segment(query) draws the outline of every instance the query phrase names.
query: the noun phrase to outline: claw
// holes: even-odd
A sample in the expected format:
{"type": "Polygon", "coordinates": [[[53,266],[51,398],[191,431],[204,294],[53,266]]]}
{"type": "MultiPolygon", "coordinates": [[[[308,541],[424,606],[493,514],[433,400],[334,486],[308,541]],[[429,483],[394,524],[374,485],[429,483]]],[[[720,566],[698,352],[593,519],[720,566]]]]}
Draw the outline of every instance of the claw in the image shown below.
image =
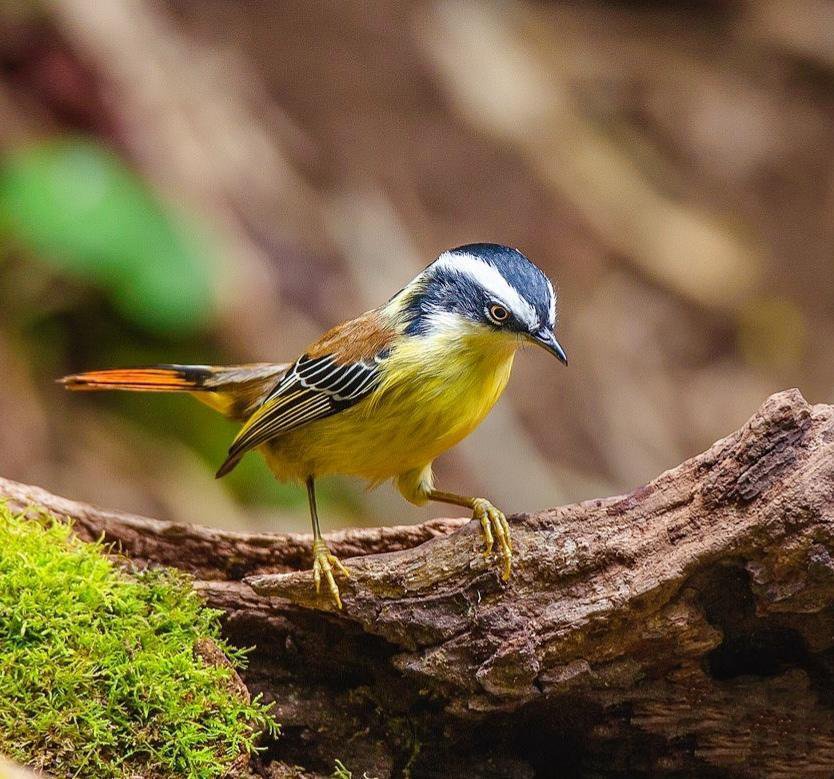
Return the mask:
{"type": "Polygon", "coordinates": [[[503,563],[501,576],[504,581],[509,580],[511,574],[512,558],[512,548],[509,525],[504,514],[488,501],[482,498],[476,498],[473,504],[473,517],[480,521],[485,544],[484,556],[489,556],[492,552],[496,539],[503,563]]]}
{"type": "Polygon", "coordinates": [[[313,576],[317,594],[320,593],[322,574],[324,577],[331,597],[337,608],[342,609],[342,603],[339,589],[334,577],[333,568],[335,567],[338,572],[347,578],[350,576],[349,571],[336,556],[331,553],[323,540],[319,538],[314,541],[313,548],[314,561],[313,570],[313,576]]]}
{"type": "Polygon", "coordinates": [[[492,552],[494,544],[494,539],[487,513],[483,513],[480,519],[482,529],[482,533],[485,541],[485,549],[483,553],[484,557],[489,557],[492,552]]]}

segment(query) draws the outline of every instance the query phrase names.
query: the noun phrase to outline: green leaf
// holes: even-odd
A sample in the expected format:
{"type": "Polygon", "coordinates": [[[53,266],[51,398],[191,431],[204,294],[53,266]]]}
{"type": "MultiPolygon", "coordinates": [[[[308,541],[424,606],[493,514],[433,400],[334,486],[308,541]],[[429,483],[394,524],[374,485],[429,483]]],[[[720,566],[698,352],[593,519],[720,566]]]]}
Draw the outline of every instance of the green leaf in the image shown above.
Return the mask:
{"type": "Polygon", "coordinates": [[[60,272],[102,289],[126,318],[156,333],[179,335],[194,332],[205,325],[213,311],[213,267],[195,234],[169,213],[150,188],[115,155],[96,144],[79,138],[30,146],[10,153],[0,165],[0,225],[10,237],[60,272]]]}

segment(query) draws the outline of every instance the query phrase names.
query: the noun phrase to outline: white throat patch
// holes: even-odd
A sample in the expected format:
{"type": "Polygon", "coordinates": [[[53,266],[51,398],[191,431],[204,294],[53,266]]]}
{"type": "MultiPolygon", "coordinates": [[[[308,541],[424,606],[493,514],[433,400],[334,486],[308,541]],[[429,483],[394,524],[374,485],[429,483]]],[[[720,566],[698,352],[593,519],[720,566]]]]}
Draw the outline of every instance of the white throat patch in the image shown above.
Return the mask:
{"type": "Polygon", "coordinates": [[[445,252],[438,257],[432,267],[468,275],[511,311],[514,315],[530,329],[536,329],[542,324],[538,319],[535,309],[503,276],[498,269],[487,262],[476,256],[469,254],[445,252]]]}

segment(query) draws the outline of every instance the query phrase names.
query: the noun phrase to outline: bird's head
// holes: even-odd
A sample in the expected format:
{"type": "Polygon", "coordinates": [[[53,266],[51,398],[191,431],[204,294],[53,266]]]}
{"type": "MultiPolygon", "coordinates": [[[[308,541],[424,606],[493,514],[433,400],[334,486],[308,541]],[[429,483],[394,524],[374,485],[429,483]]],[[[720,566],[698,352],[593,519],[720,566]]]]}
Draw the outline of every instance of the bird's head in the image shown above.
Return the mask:
{"type": "Polygon", "coordinates": [[[401,299],[402,307],[399,313],[405,324],[405,333],[418,336],[472,334],[501,343],[530,341],[542,347],[567,365],[567,356],[555,336],[557,317],[557,298],[553,285],[544,273],[518,250],[501,245],[484,243],[465,245],[443,253],[391,302],[401,299]]]}

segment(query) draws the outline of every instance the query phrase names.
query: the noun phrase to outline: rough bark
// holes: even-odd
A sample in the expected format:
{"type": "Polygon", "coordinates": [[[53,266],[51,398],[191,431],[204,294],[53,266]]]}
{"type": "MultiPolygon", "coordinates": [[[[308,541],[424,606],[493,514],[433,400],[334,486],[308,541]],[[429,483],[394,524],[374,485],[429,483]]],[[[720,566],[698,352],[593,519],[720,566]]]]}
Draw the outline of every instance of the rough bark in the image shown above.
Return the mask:
{"type": "Polygon", "coordinates": [[[232,641],[255,646],[245,679],[250,689],[275,700],[285,735],[267,751],[260,770],[276,777],[295,763],[310,772],[329,773],[337,756],[358,776],[689,776],[832,776],[834,764],[834,406],[809,406],[796,389],[772,396],[742,429],[630,494],[511,517],[516,558],[512,581],[503,584],[493,561],[482,559],[479,527],[459,520],[440,520],[418,526],[346,531],[329,536],[332,549],[346,560],[354,576],[342,586],[345,611],[336,613],[311,590],[309,537],[289,534],[251,535],[184,526],[92,508],[0,479],[0,493],[17,507],[35,504],[75,520],[78,533],[87,538],[103,535],[137,563],[175,565],[192,572],[209,601],[226,613],[226,629],[232,641]]]}

